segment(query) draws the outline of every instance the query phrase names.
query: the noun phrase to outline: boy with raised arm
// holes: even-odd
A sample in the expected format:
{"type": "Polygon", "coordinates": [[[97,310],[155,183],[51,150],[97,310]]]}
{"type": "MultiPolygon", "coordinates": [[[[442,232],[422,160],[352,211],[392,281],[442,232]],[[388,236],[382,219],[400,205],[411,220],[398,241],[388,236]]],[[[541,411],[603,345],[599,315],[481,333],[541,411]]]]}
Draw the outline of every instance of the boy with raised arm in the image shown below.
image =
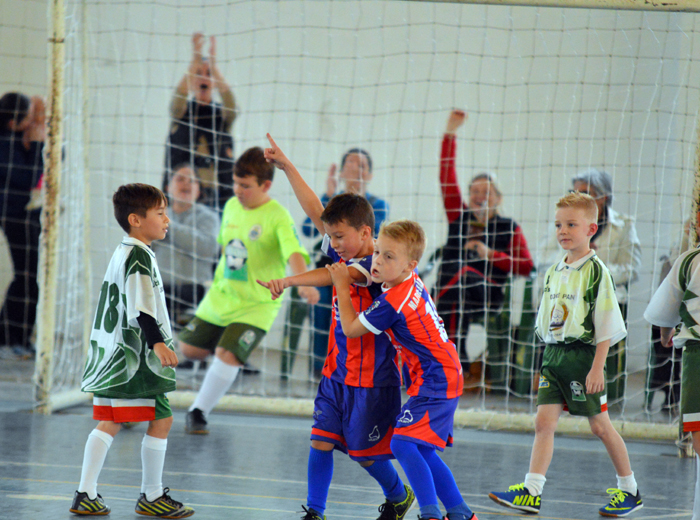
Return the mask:
{"type": "Polygon", "coordinates": [[[391,446],[392,451],[403,468],[414,491],[420,507],[420,520],[442,520],[442,516],[438,503],[438,495],[445,506],[448,520],[478,520],[463,499],[450,470],[436,453],[452,443],[453,418],[463,387],[462,369],[454,343],[449,340],[431,298],[415,269],[425,249],[426,242],[424,231],[416,222],[405,220],[383,225],[376,240],[371,268],[371,279],[381,286],[383,292],[369,306],[358,313],[352,304],[349,290],[351,279],[346,265],[339,263],[328,266],[337,294],[338,306],[343,333],[350,339],[370,334],[383,335],[390,329],[401,347],[401,353],[410,375],[409,398],[396,419],[391,446]]]}
{"type": "MultiPolygon", "coordinates": [[[[376,336],[369,334],[362,338],[346,338],[339,323],[335,291],[333,297],[333,313],[328,351],[314,405],[314,418],[308,467],[308,495],[303,520],[325,520],[326,502],[333,472],[333,449],[338,449],[359,463],[380,485],[386,497],[385,503],[379,506],[379,520],[402,520],[412,505],[415,497],[410,487],[404,485],[390,460],[393,456],[389,446],[393,430],[393,422],[401,406],[400,381],[395,350],[388,335],[376,336]]],[[[373,247],[374,212],[366,197],[349,193],[334,196],[324,208],[320,200],[268,134],[271,147],[265,150],[266,159],[285,172],[304,210],[324,236],[323,251],[335,261],[349,265],[351,304],[360,312],[368,307],[381,290],[372,282],[369,274],[373,247]]],[[[269,289],[274,300],[286,287],[331,285],[331,276],[324,267],[300,275],[260,283],[269,289]]]]}
{"type": "Polygon", "coordinates": [[[85,447],[81,478],[70,511],[77,515],[108,515],[111,509],[97,492],[97,481],[108,451],[123,423],[149,421],[149,426],[142,443],[141,454],[143,471],[140,497],[137,502],[135,512],[141,515],[175,519],[191,517],[195,511],[172,499],[161,484],[168,435],[173,419],[166,393],[175,390],[175,370],[177,358],[172,346],[172,336],[161,277],[151,243],[164,238],[168,230],[167,202],[164,194],[157,188],[143,184],[129,184],[120,187],[113,196],[115,218],[128,235],[115,250],[104,277],[90,341],[91,346],[83,376],[82,391],[93,392],[93,416],[99,423],[89,436],[85,447]]]}
{"type": "Polygon", "coordinates": [[[624,338],[627,333],[616,297],[614,284],[609,272],[590,247],[590,239],[596,234],[598,209],[594,198],[575,191],[560,199],[556,205],[555,222],[557,240],[566,253],[565,257],[546,271],[543,297],[537,315],[536,332],[546,345],[544,353],[537,399],[536,429],[529,470],[523,483],[511,486],[504,492],[492,492],[488,496],[499,504],[530,513],[538,513],[541,506],[541,495],[553,454],[554,433],[561,413],[568,408],[569,414],[587,417],[593,434],[600,438],[606,448],[617,474],[617,488],[607,489],[611,496],[609,504],[599,509],[599,515],[613,517],[626,516],[644,506],[630,463],[625,443],[611,423],[607,409],[605,363],[609,347],[624,338]]]}
{"type": "MultiPolygon", "coordinates": [[[[644,314],[644,318],[652,324],[660,327],[661,342],[664,347],[682,349],[682,372],[680,409],[683,432],[690,432],[692,436],[692,444],[696,454],[696,479],[692,520],[700,520],[700,385],[700,340],[700,301],[697,296],[700,292],[700,249],[696,247],[682,254],[674,263],[669,273],[653,296],[644,314]],[[681,329],[676,333],[676,328],[679,324],[681,329]]],[[[700,231],[700,211],[696,215],[696,226],[700,231]]]]}
{"type": "MultiPolygon", "coordinates": [[[[224,208],[217,240],[222,250],[212,283],[203,300],[199,303],[194,317],[178,334],[179,347],[186,358],[202,360],[214,353],[214,359],[186,416],[185,432],[189,434],[209,434],[207,416],[232,385],[249,356],[272,326],[281,306],[282,301],[271,301],[266,291],[256,283],[256,278],[284,276],[287,264],[296,275],[305,272],[309,257],[298,237],[292,218],[287,209],[269,195],[274,175],[274,167],[266,162],[262,147],[251,147],[236,160],[233,177],[235,197],[228,200],[224,208]]],[[[318,301],[318,293],[315,288],[306,287],[299,294],[311,303],[318,301]]]]}

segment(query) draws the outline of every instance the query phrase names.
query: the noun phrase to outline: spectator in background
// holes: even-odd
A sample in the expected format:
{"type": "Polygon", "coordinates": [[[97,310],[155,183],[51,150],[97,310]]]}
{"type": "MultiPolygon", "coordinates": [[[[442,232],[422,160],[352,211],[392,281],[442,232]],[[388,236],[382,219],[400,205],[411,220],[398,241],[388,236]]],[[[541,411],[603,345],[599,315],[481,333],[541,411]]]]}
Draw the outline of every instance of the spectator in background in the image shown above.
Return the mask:
{"type": "Polygon", "coordinates": [[[440,166],[440,183],[448,224],[448,237],[443,249],[436,290],[436,302],[438,314],[444,319],[446,330],[451,340],[457,345],[464,372],[465,387],[474,386],[480,379],[478,374],[469,372],[470,365],[465,344],[470,324],[475,321],[485,322],[488,313],[500,310],[504,297],[504,285],[512,274],[526,276],[532,271],[533,264],[526,240],[519,225],[514,220],[498,215],[498,208],[503,197],[492,173],[478,173],[470,180],[468,201],[462,199],[456,174],[456,131],[467,120],[467,114],[460,110],[453,110],[450,114],[442,143],[440,166]]]}
{"type": "MultiPolygon", "coordinates": [[[[12,92],[0,97],[0,223],[9,244],[15,275],[9,287],[4,305],[0,314],[0,345],[11,348],[15,355],[27,358],[33,356],[32,335],[35,321],[38,296],[37,274],[38,268],[38,252],[40,229],[40,208],[30,203],[32,192],[39,185],[44,169],[43,150],[46,133],[44,100],[38,96],[30,98],[20,93],[12,92]]],[[[3,349],[6,355],[9,349],[3,349]]]]}
{"type": "MultiPolygon", "coordinates": [[[[319,378],[327,352],[331,315],[332,286],[318,288],[320,299],[316,305],[310,306],[299,297],[297,288],[291,289],[291,302],[285,325],[285,336],[289,350],[283,352],[281,360],[281,373],[284,380],[291,373],[303,323],[311,306],[312,320],[313,370],[317,379],[319,378]]],[[[339,176],[344,189],[339,192],[349,192],[365,196],[373,208],[375,217],[375,226],[374,233],[376,237],[382,223],[388,218],[389,208],[387,201],[367,192],[367,187],[373,176],[371,155],[362,148],[352,148],[342,156],[339,176]]],[[[325,193],[320,197],[324,208],[328,202],[338,191],[337,165],[333,163],[329,169],[325,193]]],[[[321,239],[319,238],[313,249],[315,267],[319,268],[332,263],[331,259],[321,252],[321,239]]],[[[307,217],[302,226],[302,231],[305,236],[315,238],[320,235],[311,219],[307,217]]]]}
{"type": "Polygon", "coordinates": [[[219,256],[219,246],[216,240],[220,224],[217,212],[198,202],[201,192],[199,180],[195,172],[186,162],[175,167],[173,175],[168,184],[168,195],[170,199],[170,221],[168,233],[164,239],[153,243],[152,248],[156,253],[164,287],[167,306],[174,330],[178,331],[181,327],[182,322],[186,322],[193,317],[194,311],[206,292],[206,285],[213,279],[213,271],[219,256]]]}
{"type": "Polygon", "coordinates": [[[208,60],[202,54],[205,38],[200,32],[192,35],[193,51],[192,60],[187,71],[178,84],[170,106],[170,113],[172,121],[166,148],[165,167],[166,171],[163,181],[163,190],[167,192],[168,177],[174,166],[185,162],[195,169],[202,186],[202,198],[201,202],[221,212],[224,204],[233,194],[232,180],[233,170],[233,139],[231,135],[231,128],[236,116],[236,107],[233,93],[216,65],[216,42],[214,37],[210,37],[210,48],[208,60]],[[213,101],[213,90],[218,90],[222,104],[213,101]]]}

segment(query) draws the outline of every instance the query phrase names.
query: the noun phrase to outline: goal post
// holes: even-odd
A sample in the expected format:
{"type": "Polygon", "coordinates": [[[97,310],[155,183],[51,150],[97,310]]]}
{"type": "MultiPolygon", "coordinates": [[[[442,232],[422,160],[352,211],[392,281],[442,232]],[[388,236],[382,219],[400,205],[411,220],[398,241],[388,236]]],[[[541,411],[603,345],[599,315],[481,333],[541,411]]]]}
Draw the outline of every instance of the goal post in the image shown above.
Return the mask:
{"type": "MultiPolygon", "coordinates": [[[[190,61],[192,32],[217,36],[217,63],[235,95],[238,112],[232,131],[235,157],[251,146],[264,146],[268,130],[318,193],[325,191],[330,164],[339,162],[345,151],[358,146],[371,151],[375,168],[369,191],[389,201],[390,219],[417,219],[427,231],[430,246],[419,268],[426,268],[429,255],[446,242],[447,224],[438,179],[440,145],[450,109],[465,109],[470,117],[457,134],[456,171],[462,195],[467,198],[469,178],[482,171],[496,173],[503,195],[499,212],[520,224],[537,264],[540,246],[550,233],[554,202],[571,187],[572,175],[594,166],[612,174],[616,211],[635,217],[642,248],[642,266],[628,288],[629,337],[613,380],[620,391],[616,404],[616,427],[653,438],[675,439],[678,423],[671,415],[643,408],[650,339],[641,313],[658,283],[661,257],[683,236],[683,223],[692,212],[690,190],[697,178],[700,34],[697,2],[600,1],[346,2],[227,2],[205,7],[193,0],[172,3],[65,1],[66,36],[58,38],[52,25],[52,47],[60,40],[67,57],[51,57],[64,68],[65,82],[52,73],[52,91],[63,93],[50,105],[65,127],[48,149],[36,382],[39,409],[48,413],[81,399],[80,378],[99,281],[121,233],[113,220],[110,197],[118,185],[130,182],[162,183],[166,138],[171,128],[169,102],[190,61]],[[54,152],[57,146],[64,152],[63,167],[54,152]]],[[[495,384],[484,372],[470,409],[459,410],[458,425],[500,429],[529,428],[535,405],[532,383],[538,371],[532,319],[538,291],[537,280],[513,277],[503,314],[472,329],[468,343],[476,350],[473,358],[504,377],[495,384]]],[[[297,401],[292,390],[312,384],[315,375],[307,367],[312,354],[310,322],[305,320],[296,362],[283,389],[280,359],[288,350],[287,302],[251,361],[263,374],[244,378],[222,402],[222,406],[271,413],[309,413],[310,397],[297,401]]],[[[304,216],[283,176],[277,175],[271,192],[301,225],[304,216]]],[[[188,406],[202,377],[194,373],[189,389],[171,395],[173,406],[188,406]]],[[[574,433],[581,430],[576,420],[565,421],[574,433]]],[[[435,286],[435,270],[425,284],[435,286]]],[[[53,12],[61,0],[49,2],[53,12]]],[[[310,250],[315,242],[302,238],[310,250]]]]}

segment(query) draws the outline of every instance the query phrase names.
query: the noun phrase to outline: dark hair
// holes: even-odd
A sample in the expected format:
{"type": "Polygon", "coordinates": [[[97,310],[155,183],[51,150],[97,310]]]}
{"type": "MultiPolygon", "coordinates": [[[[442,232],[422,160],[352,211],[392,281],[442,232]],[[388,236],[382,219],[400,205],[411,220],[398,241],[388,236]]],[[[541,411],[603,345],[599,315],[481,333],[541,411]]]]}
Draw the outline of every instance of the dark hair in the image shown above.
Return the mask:
{"type": "Polygon", "coordinates": [[[31,102],[30,98],[22,93],[11,92],[3,95],[0,99],[0,131],[8,129],[8,125],[12,120],[17,124],[25,118],[29,110],[31,102]]]}
{"type": "Polygon", "coordinates": [[[264,150],[260,147],[252,147],[245,151],[237,160],[234,166],[233,175],[244,178],[251,176],[256,177],[258,185],[262,185],[266,181],[273,181],[275,165],[267,162],[264,156],[264,150]]]}
{"type": "Polygon", "coordinates": [[[358,230],[364,226],[369,226],[374,234],[375,218],[373,208],[367,199],[363,196],[351,193],[342,193],[331,198],[320,217],[323,222],[330,225],[337,224],[344,221],[350,226],[358,230]]]}
{"type": "Polygon", "coordinates": [[[340,168],[342,169],[349,155],[356,154],[365,156],[367,158],[368,166],[370,173],[372,172],[372,160],[370,154],[366,150],[359,148],[352,148],[346,152],[343,156],[341,160],[341,164],[340,168]]]}
{"type": "Polygon", "coordinates": [[[131,228],[128,219],[130,214],[136,214],[145,218],[148,210],[157,207],[163,202],[167,207],[167,198],[161,190],[153,186],[140,183],[133,183],[120,186],[113,196],[114,215],[121,228],[126,232],[130,234],[131,228]]]}

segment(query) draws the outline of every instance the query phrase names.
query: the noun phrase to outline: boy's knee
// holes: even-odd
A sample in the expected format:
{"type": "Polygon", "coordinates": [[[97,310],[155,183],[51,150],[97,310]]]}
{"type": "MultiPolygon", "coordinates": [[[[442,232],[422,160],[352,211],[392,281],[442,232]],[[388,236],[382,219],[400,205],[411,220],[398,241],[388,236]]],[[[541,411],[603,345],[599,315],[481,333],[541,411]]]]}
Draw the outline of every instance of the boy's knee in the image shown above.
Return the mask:
{"type": "Polygon", "coordinates": [[[186,358],[191,359],[198,360],[202,360],[209,356],[211,353],[209,350],[200,348],[183,342],[179,342],[178,344],[180,351],[186,358]]]}
{"type": "Polygon", "coordinates": [[[361,467],[366,468],[367,468],[373,465],[375,461],[371,460],[366,460],[368,461],[360,461],[358,462],[361,467]]]}
{"type": "Polygon", "coordinates": [[[172,426],[173,422],[173,416],[155,420],[154,420],[149,423],[149,426],[147,431],[147,435],[158,438],[167,438],[169,432],[172,426]]]}
{"type": "Polygon", "coordinates": [[[311,447],[317,450],[322,451],[331,451],[334,449],[334,445],[331,443],[323,441],[315,440],[315,439],[311,441],[311,447]]]}
{"type": "Polygon", "coordinates": [[[236,366],[243,366],[243,364],[234,353],[221,347],[217,347],[215,352],[215,356],[223,362],[229,365],[236,366]]]}
{"type": "Polygon", "coordinates": [[[542,416],[538,414],[535,419],[535,434],[549,434],[553,435],[556,429],[558,421],[546,416],[542,416]]]}

